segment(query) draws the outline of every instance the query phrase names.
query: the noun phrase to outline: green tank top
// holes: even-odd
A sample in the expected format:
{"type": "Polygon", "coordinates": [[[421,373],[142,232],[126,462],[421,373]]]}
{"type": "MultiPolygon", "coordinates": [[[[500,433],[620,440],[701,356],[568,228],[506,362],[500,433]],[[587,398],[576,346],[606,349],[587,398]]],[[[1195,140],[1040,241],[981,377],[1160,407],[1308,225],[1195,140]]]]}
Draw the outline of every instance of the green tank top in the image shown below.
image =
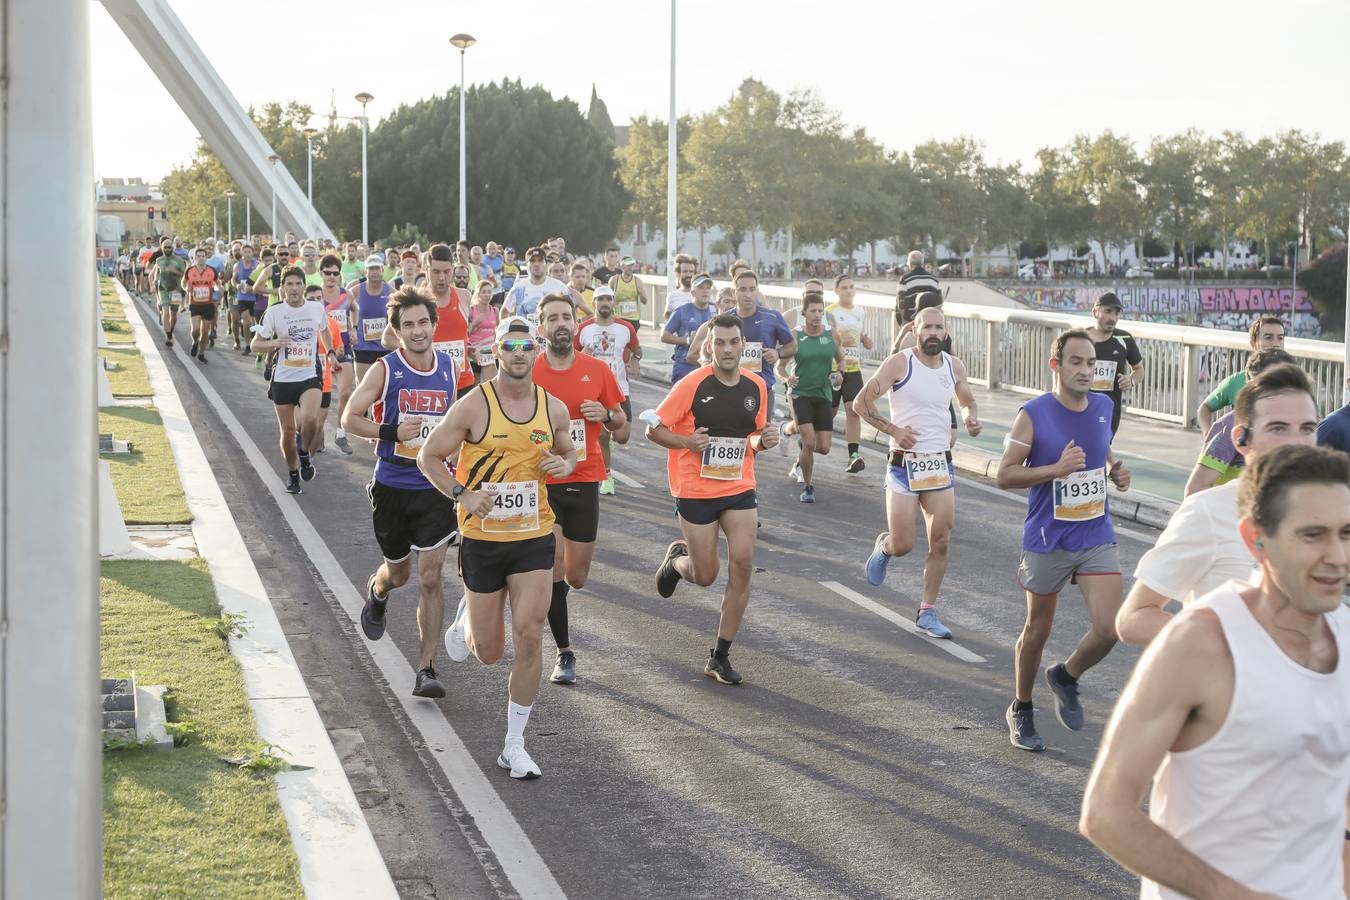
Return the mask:
{"type": "Polygon", "coordinates": [[[799,328],[795,333],[797,344],[797,353],[792,359],[792,370],[799,380],[792,392],[793,397],[813,397],[828,401],[832,399],[832,390],[829,379],[834,360],[835,342],[831,330],[825,330],[819,335],[811,336],[799,328]]]}

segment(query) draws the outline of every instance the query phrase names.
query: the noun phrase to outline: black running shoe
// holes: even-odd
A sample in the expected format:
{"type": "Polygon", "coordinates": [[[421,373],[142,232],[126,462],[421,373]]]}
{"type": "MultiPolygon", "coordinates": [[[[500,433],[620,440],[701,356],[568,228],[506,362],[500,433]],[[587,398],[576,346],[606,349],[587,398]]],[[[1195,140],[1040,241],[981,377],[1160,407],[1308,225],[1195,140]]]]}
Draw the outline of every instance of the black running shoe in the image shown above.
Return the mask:
{"type": "Polygon", "coordinates": [[[1038,753],[1046,748],[1035,727],[1033,710],[1029,708],[1017,711],[1015,702],[1007,710],[1005,716],[1009,729],[1010,743],[1017,748],[1038,753]]]}
{"type": "Polygon", "coordinates": [[[446,691],[437,678],[437,674],[433,666],[429,665],[418,670],[415,681],[415,685],[412,692],[414,696],[428,698],[437,699],[445,697],[446,691]]]}
{"type": "Polygon", "coordinates": [[[681,577],[675,567],[675,562],[679,557],[688,555],[687,545],[683,540],[677,540],[669,545],[666,555],[656,574],[656,585],[659,595],[663,598],[671,597],[681,577]]]}
{"type": "MultiPolygon", "coordinates": [[[[385,634],[385,615],[388,598],[381,600],[377,599],[374,587],[376,577],[373,573],[368,582],[367,600],[362,610],[360,619],[363,632],[370,641],[377,641],[385,634]]],[[[418,683],[421,684],[421,673],[419,672],[418,683]]]]}
{"type": "Polygon", "coordinates": [[[191,345],[190,352],[190,356],[195,358],[198,354],[198,343],[194,340],[191,345]]]}
{"type": "Polygon", "coordinates": [[[716,650],[710,650],[710,657],[705,666],[704,675],[715,679],[722,684],[737,685],[743,681],[742,677],[730,664],[729,656],[721,659],[716,658],[716,650]]]}
{"type": "Polygon", "coordinates": [[[1069,682],[1064,665],[1061,663],[1046,669],[1044,678],[1054,694],[1056,717],[1065,728],[1075,731],[1081,730],[1084,724],[1084,713],[1079,694],[1077,681],[1069,682]]]}
{"type": "Polygon", "coordinates": [[[208,362],[205,351],[203,350],[199,350],[197,356],[199,363],[204,364],[208,362]]]}
{"type": "Polygon", "coordinates": [[[853,474],[859,473],[865,469],[865,461],[859,453],[854,453],[850,455],[846,468],[846,472],[853,474]]]}
{"type": "Polygon", "coordinates": [[[301,478],[307,482],[313,480],[316,474],[316,470],[311,456],[303,454],[300,458],[300,468],[299,473],[301,478]]]}

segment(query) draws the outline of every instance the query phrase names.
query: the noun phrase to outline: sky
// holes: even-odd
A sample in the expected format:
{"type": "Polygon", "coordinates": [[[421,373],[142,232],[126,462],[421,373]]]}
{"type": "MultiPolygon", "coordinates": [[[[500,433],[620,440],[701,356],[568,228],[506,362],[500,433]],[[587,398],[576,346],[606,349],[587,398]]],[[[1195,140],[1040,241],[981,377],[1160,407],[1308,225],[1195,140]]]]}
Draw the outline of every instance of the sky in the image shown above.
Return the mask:
{"type": "MultiPolygon", "coordinates": [[[[778,92],[812,89],[847,122],[895,149],[967,134],[982,142],[991,161],[1032,163],[1036,150],[1110,128],[1145,149],[1150,138],[1194,127],[1215,135],[1229,128],[1257,137],[1293,127],[1350,143],[1350,119],[1342,111],[1350,86],[1343,44],[1350,27],[1350,4],[1340,0],[1135,0],[1131,3],[1087,4],[1057,0],[946,0],[934,4],[879,0],[826,3],[796,0],[677,0],[677,108],[680,114],[708,112],[730,97],[744,77],[754,77],[778,92]]],[[[449,35],[464,31],[478,39],[465,58],[468,83],[516,79],[576,100],[584,112],[593,84],[617,125],[644,114],[665,120],[669,107],[669,0],[473,3],[456,0],[389,0],[375,5],[334,0],[319,4],[250,0],[221,3],[172,0],[171,5],[242,106],[297,99],[326,114],[335,96],[338,114],[356,114],[355,93],[369,91],[371,119],[459,84],[459,60],[449,35]],[[259,58],[257,38],[281,16],[278,52],[259,58]]],[[[95,173],[100,177],[159,178],[191,160],[198,134],[98,2],[91,9],[95,173]]]]}

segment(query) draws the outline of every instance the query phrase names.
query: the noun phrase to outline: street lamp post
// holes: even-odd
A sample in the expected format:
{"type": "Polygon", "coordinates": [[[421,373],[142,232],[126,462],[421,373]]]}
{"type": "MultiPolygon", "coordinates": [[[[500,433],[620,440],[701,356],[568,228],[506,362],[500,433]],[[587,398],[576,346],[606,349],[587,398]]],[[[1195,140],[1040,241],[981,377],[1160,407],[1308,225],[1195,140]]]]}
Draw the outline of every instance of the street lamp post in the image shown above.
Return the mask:
{"type": "Polygon", "coordinates": [[[218,239],[218,200],[213,200],[213,220],[212,239],[213,241],[218,239]]]}
{"type": "Polygon", "coordinates": [[[461,79],[459,97],[460,102],[459,119],[459,240],[467,240],[466,201],[466,155],[465,84],[465,51],[476,43],[475,38],[465,33],[460,33],[450,37],[450,43],[461,52],[461,79]]]}
{"type": "Polygon", "coordinates": [[[272,164],[272,172],[271,219],[270,223],[272,239],[275,243],[278,232],[277,227],[276,196],[276,187],[275,183],[276,173],[276,165],[280,162],[280,158],[277,154],[272,154],[267,158],[272,164]]]}
{"type": "Polygon", "coordinates": [[[246,196],[246,238],[251,241],[253,236],[251,225],[251,197],[246,196]]]}
{"type": "Polygon", "coordinates": [[[233,238],[232,209],[232,200],[236,193],[233,189],[228,189],[225,193],[227,201],[227,241],[232,242],[233,238]]]}
{"type": "Polygon", "coordinates": [[[368,120],[366,110],[367,104],[373,100],[373,96],[365,91],[357,94],[355,98],[362,108],[361,122],[362,132],[362,165],[361,169],[362,195],[362,242],[369,247],[368,232],[368,190],[367,167],[367,148],[368,120]]]}
{"type": "Polygon", "coordinates": [[[320,132],[312,127],[307,127],[302,132],[307,142],[307,191],[308,201],[311,207],[311,215],[316,220],[311,222],[311,237],[317,237],[317,215],[313,205],[313,154],[312,140],[320,132]]]}
{"type": "Polygon", "coordinates": [[[675,290],[678,283],[678,274],[674,262],[676,254],[677,233],[677,133],[676,90],[676,0],[671,0],[670,11],[670,104],[668,124],[667,193],[667,231],[666,263],[668,278],[667,291],[675,290]]]}

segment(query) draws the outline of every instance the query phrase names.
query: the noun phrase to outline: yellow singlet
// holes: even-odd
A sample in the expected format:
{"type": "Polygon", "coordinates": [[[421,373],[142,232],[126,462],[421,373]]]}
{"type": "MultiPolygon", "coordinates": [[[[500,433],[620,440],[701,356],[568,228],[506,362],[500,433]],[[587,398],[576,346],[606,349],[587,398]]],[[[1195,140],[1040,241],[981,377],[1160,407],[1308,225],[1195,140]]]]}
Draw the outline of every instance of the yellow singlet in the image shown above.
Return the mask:
{"type": "Polygon", "coordinates": [[[543,388],[535,386],[535,410],[527,421],[519,424],[508,417],[501,406],[493,384],[488,382],[480,387],[489,409],[488,425],[478,442],[465,441],[456,466],[456,479],[470,490],[486,490],[495,494],[492,512],[484,520],[470,515],[461,503],[459,510],[460,531],[463,537],[488,541],[519,541],[550,535],[555,518],[548,501],[546,477],[539,467],[543,452],[553,449],[553,432],[548,413],[547,395],[543,388]]]}

